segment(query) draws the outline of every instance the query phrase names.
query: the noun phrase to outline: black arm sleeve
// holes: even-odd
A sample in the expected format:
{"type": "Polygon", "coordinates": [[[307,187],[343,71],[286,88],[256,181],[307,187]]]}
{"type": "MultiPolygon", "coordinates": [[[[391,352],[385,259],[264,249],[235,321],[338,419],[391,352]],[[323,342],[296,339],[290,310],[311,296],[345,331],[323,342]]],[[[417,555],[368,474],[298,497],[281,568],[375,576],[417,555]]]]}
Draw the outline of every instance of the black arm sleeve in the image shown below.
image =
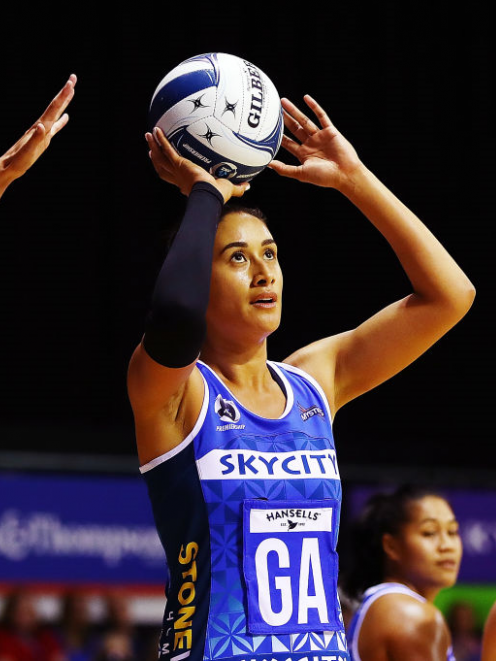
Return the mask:
{"type": "Polygon", "coordinates": [[[149,356],[158,363],[171,368],[179,368],[190,364],[198,357],[206,332],[205,316],[208,304],[214,240],[221,211],[224,200],[220,192],[212,185],[206,182],[199,182],[194,185],[189,196],[186,211],[172,245],[159,273],[152,297],[151,308],[147,316],[143,345],[149,356]]]}

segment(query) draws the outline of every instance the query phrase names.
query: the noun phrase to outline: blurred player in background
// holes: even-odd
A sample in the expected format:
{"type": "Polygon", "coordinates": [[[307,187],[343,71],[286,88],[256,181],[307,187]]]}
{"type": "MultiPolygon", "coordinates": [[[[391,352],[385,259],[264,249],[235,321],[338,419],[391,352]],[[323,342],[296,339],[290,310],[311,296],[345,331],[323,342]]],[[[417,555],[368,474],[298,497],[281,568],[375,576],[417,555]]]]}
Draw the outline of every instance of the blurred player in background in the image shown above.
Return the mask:
{"type": "Polygon", "coordinates": [[[377,494],[371,497],[352,527],[348,566],[341,576],[341,586],[348,597],[361,602],[352,619],[347,634],[352,661],[415,661],[454,661],[449,629],[441,613],[432,603],[440,590],[456,583],[462,555],[462,546],[456,518],[448,502],[432,491],[403,485],[391,494],[377,494]]]}
{"type": "Polygon", "coordinates": [[[51,627],[42,622],[36,610],[33,596],[24,587],[15,590],[7,596],[0,622],[0,661],[68,661],[64,650],[51,627]]]}
{"type": "Polygon", "coordinates": [[[453,651],[457,661],[480,661],[481,647],[481,632],[476,622],[476,612],[471,602],[464,600],[458,600],[452,603],[446,615],[446,619],[451,633],[453,651]]]}

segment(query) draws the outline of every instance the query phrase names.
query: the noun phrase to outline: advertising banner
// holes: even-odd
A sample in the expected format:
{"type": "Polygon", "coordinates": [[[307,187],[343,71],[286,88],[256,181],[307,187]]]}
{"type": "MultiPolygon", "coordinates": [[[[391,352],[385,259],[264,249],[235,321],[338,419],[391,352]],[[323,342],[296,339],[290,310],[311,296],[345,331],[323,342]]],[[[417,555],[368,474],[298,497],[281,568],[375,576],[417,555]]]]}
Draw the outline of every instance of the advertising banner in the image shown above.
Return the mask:
{"type": "Polygon", "coordinates": [[[155,530],[145,485],[140,477],[90,477],[0,473],[0,583],[32,582],[57,583],[140,584],[164,584],[166,575],[165,555],[155,530]]]}
{"type": "MultiPolygon", "coordinates": [[[[72,476],[0,473],[0,583],[32,582],[47,583],[79,583],[133,585],[164,585],[167,574],[165,555],[156,532],[145,485],[141,477],[72,476]]],[[[496,491],[460,489],[444,489],[440,492],[448,498],[459,521],[464,550],[459,582],[496,583],[496,491]]],[[[357,514],[370,494],[386,490],[379,487],[348,485],[345,495],[344,525],[357,514]]]]}

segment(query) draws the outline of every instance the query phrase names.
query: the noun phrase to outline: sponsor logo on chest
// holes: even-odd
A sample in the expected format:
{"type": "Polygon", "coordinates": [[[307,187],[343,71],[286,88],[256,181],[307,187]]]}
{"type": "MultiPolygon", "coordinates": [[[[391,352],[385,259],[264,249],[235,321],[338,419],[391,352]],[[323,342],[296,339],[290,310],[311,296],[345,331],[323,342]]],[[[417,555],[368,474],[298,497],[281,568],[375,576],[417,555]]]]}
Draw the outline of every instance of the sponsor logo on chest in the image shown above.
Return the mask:
{"type": "Polygon", "coordinates": [[[216,431],[240,430],[245,428],[245,424],[236,424],[240,419],[240,413],[236,405],[233,401],[225,399],[219,394],[215,400],[214,407],[215,412],[221,421],[227,422],[227,424],[216,426],[216,431]]]}
{"type": "Polygon", "coordinates": [[[327,449],[323,451],[307,450],[288,452],[258,452],[247,449],[234,449],[228,450],[214,449],[196,461],[201,479],[228,479],[232,480],[261,479],[269,480],[323,478],[340,480],[335,450],[327,449]]]}
{"type": "Polygon", "coordinates": [[[250,513],[250,528],[251,532],[259,533],[266,532],[280,532],[323,531],[332,532],[332,509],[328,508],[285,508],[283,509],[274,509],[270,510],[264,509],[252,509],[250,513]]]}
{"type": "Polygon", "coordinates": [[[302,407],[298,402],[298,406],[300,413],[301,418],[305,423],[309,419],[316,415],[321,417],[325,417],[323,410],[318,405],[313,405],[307,408],[302,407]]]}

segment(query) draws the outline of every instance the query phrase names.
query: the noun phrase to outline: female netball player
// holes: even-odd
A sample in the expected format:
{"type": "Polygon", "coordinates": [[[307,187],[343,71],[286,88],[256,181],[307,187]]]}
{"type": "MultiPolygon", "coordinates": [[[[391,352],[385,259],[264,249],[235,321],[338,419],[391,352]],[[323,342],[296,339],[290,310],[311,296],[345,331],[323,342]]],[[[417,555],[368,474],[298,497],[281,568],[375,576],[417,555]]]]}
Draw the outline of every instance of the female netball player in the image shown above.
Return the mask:
{"type": "Polygon", "coordinates": [[[248,185],[234,186],[227,180],[218,180],[176,153],[159,129],[147,135],[150,157],[159,176],[189,196],[184,218],[157,279],[143,339],[129,362],[128,389],[135,418],[138,452],[168,564],[167,601],[159,650],[161,659],[255,659],[333,661],[349,659],[337,592],[336,540],[339,521],[341,491],[330,418],[347,402],[391,377],[425,351],[465,314],[473,301],[474,288],[459,267],[421,222],[374,177],[313,98],[304,97],[319,125],[285,99],[286,125],[296,139],[284,137],[283,146],[300,160],[297,167],[274,161],[271,166],[278,174],[341,191],[382,232],[400,259],[412,283],[413,293],[376,314],[357,328],[303,347],[279,364],[267,360],[266,338],[280,325],[283,280],[275,240],[258,211],[222,209],[232,196],[242,196],[248,185]]]}
{"type": "Polygon", "coordinates": [[[361,603],[350,624],[347,634],[352,661],[412,661],[418,659],[424,661],[454,661],[449,630],[440,612],[432,603],[441,589],[452,586],[456,582],[462,553],[462,546],[454,513],[446,500],[430,491],[404,486],[389,494],[377,494],[370,499],[353,528],[349,567],[341,581],[346,594],[353,599],[361,599],[361,603]]]}
{"type": "Polygon", "coordinates": [[[72,74],[62,89],[55,97],[41,116],[8,151],[0,157],[0,197],[14,180],[19,178],[28,170],[47,148],[53,136],[57,133],[67,124],[69,117],[64,111],[74,96],[74,88],[77,81],[76,75],[72,74]]]}

